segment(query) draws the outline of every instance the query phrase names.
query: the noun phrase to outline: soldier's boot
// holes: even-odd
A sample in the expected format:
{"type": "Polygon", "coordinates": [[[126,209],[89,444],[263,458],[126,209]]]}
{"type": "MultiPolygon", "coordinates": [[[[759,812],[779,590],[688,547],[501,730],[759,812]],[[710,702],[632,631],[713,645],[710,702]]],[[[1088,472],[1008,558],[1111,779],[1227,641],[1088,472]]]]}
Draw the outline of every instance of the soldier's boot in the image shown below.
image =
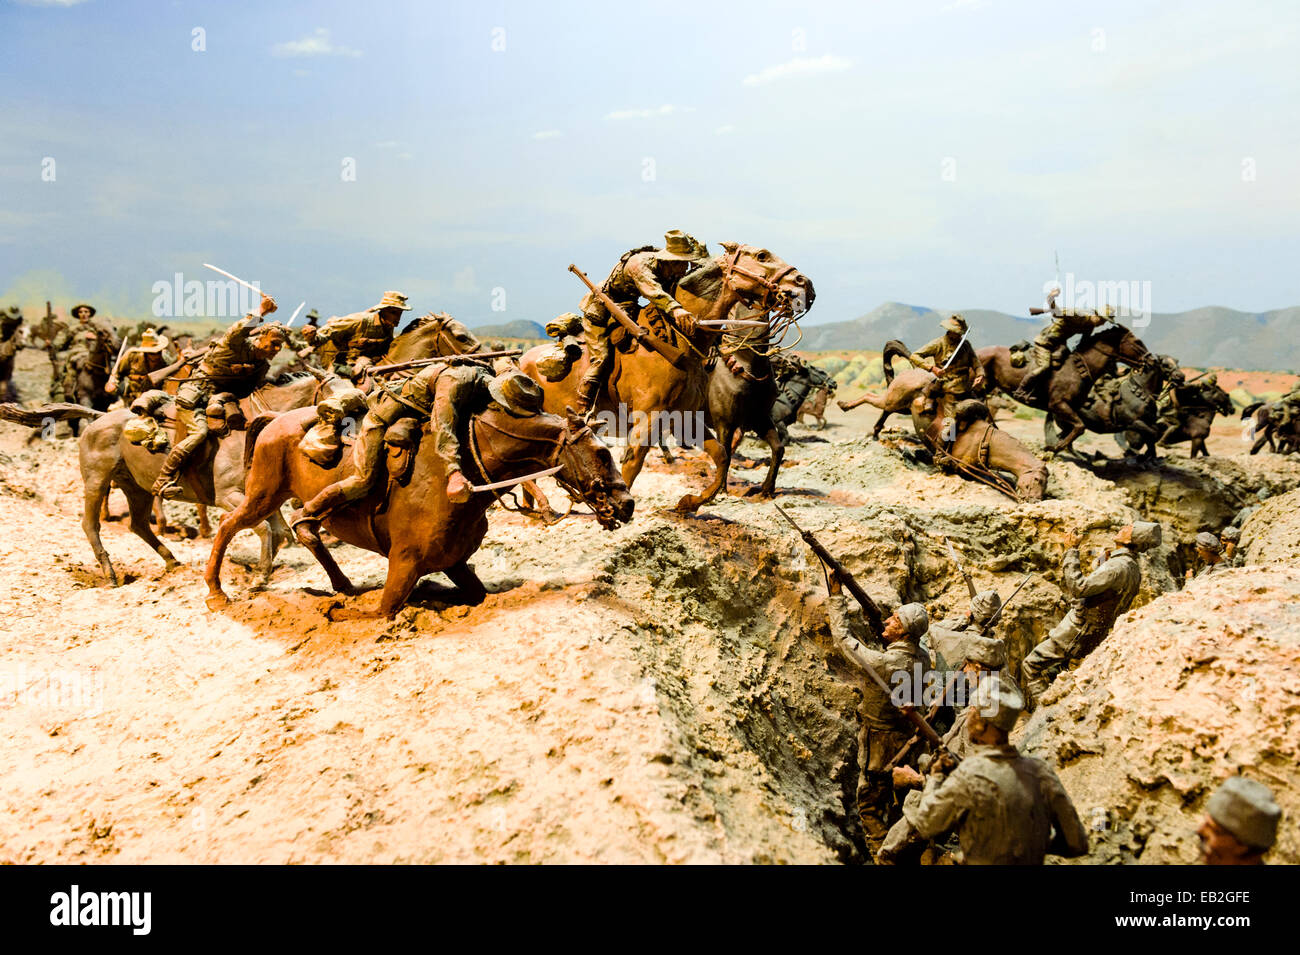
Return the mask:
{"type": "Polygon", "coordinates": [[[462,473],[460,443],[458,437],[459,412],[458,402],[469,397],[474,391],[469,379],[460,377],[457,373],[462,369],[450,369],[439,376],[435,391],[431,416],[434,435],[434,449],[443,462],[446,479],[446,492],[448,500],[453,503],[464,503],[470,499],[472,492],[470,483],[462,473]]]}
{"type": "Polygon", "coordinates": [[[585,315],[583,323],[588,356],[588,368],[577,389],[577,399],[580,406],[574,410],[580,415],[587,416],[593,411],[608,377],[607,373],[611,365],[610,356],[609,328],[594,321],[585,315]]]}
{"type": "Polygon", "coordinates": [[[346,504],[360,499],[368,493],[374,482],[380,458],[384,451],[384,437],[387,427],[385,423],[367,415],[363,420],[354,448],[355,474],[327,486],[303,506],[300,513],[292,517],[290,525],[296,529],[297,525],[307,523],[317,524],[326,518],[336,509],[346,504]]]}
{"type": "Polygon", "coordinates": [[[1176,422],[1169,425],[1156,443],[1162,447],[1167,447],[1173,442],[1171,441],[1182,425],[1176,422]]]}
{"type": "Polygon", "coordinates": [[[575,410],[578,415],[585,416],[591,412],[602,389],[603,383],[599,375],[589,372],[579,383],[577,387],[577,406],[575,410]]]}
{"type": "Polygon", "coordinates": [[[183,442],[172,448],[165,461],[150,491],[153,496],[168,499],[173,499],[182,495],[183,491],[179,479],[179,473],[184,466],[188,458],[188,451],[184,449],[183,442]]]}
{"type": "Polygon", "coordinates": [[[1039,383],[1048,367],[1035,362],[1026,374],[1012,396],[1017,400],[1026,403],[1032,401],[1036,395],[1039,383]]]}

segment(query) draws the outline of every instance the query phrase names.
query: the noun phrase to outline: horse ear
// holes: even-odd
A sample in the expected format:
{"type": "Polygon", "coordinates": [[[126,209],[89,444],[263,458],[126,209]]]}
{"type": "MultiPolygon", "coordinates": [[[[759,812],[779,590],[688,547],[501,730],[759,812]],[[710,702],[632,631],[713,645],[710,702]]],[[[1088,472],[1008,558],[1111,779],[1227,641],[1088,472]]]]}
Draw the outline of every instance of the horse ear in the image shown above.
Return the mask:
{"type": "Polygon", "coordinates": [[[730,254],[734,253],[739,247],[739,243],[735,242],[730,242],[723,241],[720,244],[727,253],[730,254]]]}
{"type": "Polygon", "coordinates": [[[566,404],[565,409],[566,416],[570,423],[576,426],[581,424],[583,420],[572,407],[566,404]]]}

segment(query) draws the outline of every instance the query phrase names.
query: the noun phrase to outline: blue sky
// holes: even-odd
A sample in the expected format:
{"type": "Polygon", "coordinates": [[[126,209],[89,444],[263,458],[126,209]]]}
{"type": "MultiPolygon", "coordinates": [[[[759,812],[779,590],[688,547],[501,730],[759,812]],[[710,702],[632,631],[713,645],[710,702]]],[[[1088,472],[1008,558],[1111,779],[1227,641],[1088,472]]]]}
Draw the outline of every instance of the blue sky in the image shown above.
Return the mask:
{"type": "Polygon", "coordinates": [[[30,2],[0,1],[4,102],[0,115],[0,295],[28,303],[90,297],[118,314],[147,314],[155,281],[202,277],[205,260],[257,281],[290,308],[303,298],[329,316],[361,309],[390,287],[407,293],[418,310],[446,309],[472,324],[549,317],[576,306],[581,288],[566,265],[603,274],[622,251],[680,227],[713,244],[730,239],[768,247],[812,277],[819,294],[809,322],[850,319],[886,301],[1024,312],[1053,271],[1053,251],[1080,280],[1150,282],[1157,313],[1215,304],[1254,311],[1300,303],[1300,49],[1296,3],[1055,3],[984,0],[902,3],[482,3],[30,2]],[[342,179],[345,158],[355,160],[356,181],[342,179]],[[41,179],[45,159],[54,159],[55,181],[41,179]]]}

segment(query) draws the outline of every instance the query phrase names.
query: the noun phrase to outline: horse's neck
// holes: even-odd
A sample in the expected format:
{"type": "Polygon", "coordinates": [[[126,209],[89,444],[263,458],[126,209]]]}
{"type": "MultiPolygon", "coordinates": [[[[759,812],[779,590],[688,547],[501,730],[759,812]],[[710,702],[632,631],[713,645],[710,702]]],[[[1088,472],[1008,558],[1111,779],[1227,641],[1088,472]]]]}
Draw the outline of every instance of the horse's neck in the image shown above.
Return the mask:
{"type": "Polygon", "coordinates": [[[473,417],[471,424],[471,439],[477,448],[475,464],[477,469],[485,471],[481,478],[488,482],[507,480],[526,475],[545,468],[556,448],[556,439],[559,429],[542,420],[554,416],[540,415],[529,418],[514,418],[489,410],[473,417]]]}

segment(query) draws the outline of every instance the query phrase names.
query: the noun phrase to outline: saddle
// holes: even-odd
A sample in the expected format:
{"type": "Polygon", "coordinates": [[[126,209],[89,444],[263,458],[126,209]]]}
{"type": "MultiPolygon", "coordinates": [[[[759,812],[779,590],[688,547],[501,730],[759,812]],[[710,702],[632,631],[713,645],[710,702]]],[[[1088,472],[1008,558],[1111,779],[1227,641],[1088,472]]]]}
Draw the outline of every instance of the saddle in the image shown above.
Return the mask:
{"type": "Polygon", "coordinates": [[[368,410],[366,396],[358,388],[345,390],[318,403],[313,416],[304,422],[305,432],[297,445],[306,457],[319,467],[331,470],[340,462],[345,441],[343,432],[349,421],[353,423],[368,410]]]}

